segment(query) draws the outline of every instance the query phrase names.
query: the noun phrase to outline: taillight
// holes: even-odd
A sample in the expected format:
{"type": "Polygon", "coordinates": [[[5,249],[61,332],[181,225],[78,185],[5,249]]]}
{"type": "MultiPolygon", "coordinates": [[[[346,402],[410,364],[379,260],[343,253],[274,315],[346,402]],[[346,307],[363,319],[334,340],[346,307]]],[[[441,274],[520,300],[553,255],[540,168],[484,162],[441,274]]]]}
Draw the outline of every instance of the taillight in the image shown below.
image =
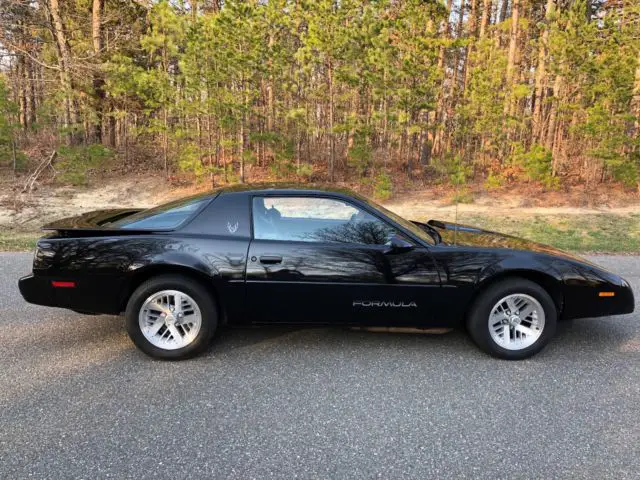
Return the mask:
{"type": "Polygon", "coordinates": [[[35,251],[34,260],[34,269],[44,269],[48,268],[51,264],[56,254],[56,250],[51,242],[41,240],[37,242],[35,251]]]}

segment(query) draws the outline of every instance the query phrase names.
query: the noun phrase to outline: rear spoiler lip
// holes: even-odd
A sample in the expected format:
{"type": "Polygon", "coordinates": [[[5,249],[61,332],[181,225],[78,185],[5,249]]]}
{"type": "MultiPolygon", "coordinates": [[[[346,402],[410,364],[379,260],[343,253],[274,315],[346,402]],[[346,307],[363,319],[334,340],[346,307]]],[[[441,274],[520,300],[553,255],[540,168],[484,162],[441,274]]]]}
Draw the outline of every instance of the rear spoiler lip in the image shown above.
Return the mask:
{"type": "Polygon", "coordinates": [[[61,219],[44,225],[40,230],[47,231],[111,231],[109,232],[124,231],[133,232],[135,229],[128,229],[114,228],[107,226],[103,226],[98,223],[105,222],[114,217],[121,217],[141,211],[139,208],[135,209],[131,208],[127,209],[119,208],[121,209],[107,209],[91,211],[74,217],[61,219]]]}
{"type": "Polygon", "coordinates": [[[111,235],[118,235],[139,234],[146,233],[148,234],[158,232],[158,233],[175,231],[175,229],[136,229],[118,228],[96,227],[93,228],[89,227],[60,227],[56,228],[52,227],[40,227],[42,231],[71,232],[69,233],[100,233],[100,232],[111,235]]]}

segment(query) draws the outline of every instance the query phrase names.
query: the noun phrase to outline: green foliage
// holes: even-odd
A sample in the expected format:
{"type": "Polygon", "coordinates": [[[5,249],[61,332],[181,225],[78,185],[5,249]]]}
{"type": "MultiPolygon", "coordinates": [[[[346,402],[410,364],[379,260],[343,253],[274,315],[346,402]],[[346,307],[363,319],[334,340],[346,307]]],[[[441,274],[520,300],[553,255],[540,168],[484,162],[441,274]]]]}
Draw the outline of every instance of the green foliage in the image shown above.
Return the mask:
{"type": "Polygon", "coordinates": [[[364,135],[357,135],[352,147],[349,150],[347,155],[348,165],[356,170],[358,176],[362,178],[366,175],[367,171],[371,164],[372,158],[372,150],[371,146],[364,135]]]}
{"type": "Polygon", "coordinates": [[[455,203],[469,204],[474,202],[474,198],[472,192],[466,187],[462,187],[455,192],[452,198],[452,202],[455,203]]]}
{"type": "Polygon", "coordinates": [[[57,151],[58,159],[55,165],[58,173],[56,180],[62,183],[68,183],[74,185],[83,185],[87,183],[87,176],[90,171],[104,164],[104,162],[113,156],[113,152],[99,143],[86,146],[62,146],[57,151]]]}
{"type": "Polygon", "coordinates": [[[214,8],[207,2],[160,0],[149,2],[107,1],[101,23],[103,44],[99,52],[94,52],[90,1],[58,2],[70,57],[63,60],[52,33],[51,12],[36,2],[8,2],[5,37],[21,48],[13,50],[9,41],[6,74],[13,91],[0,87],[0,160],[6,163],[7,133],[21,122],[20,140],[41,134],[75,144],[101,136],[89,129],[81,135],[67,135],[101,120],[105,143],[132,148],[200,179],[210,173],[234,180],[240,169],[281,179],[333,174],[331,168],[373,185],[372,172],[423,172],[421,176],[461,186],[488,172],[487,188],[527,178],[554,188],[565,176],[638,183],[639,134],[636,122],[640,106],[634,87],[640,41],[637,2],[624,1],[612,8],[611,2],[580,0],[556,3],[548,13],[544,2],[520,2],[517,38],[509,39],[514,17],[497,22],[493,14],[481,35],[479,25],[482,3],[477,1],[475,19],[471,3],[413,0],[260,0],[226,0],[214,8]],[[228,169],[220,171],[209,166],[209,156],[224,157],[228,169]],[[27,103],[38,104],[36,121],[23,115],[27,103]],[[560,153],[553,163],[547,150],[560,153]],[[9,97],[21,105],[20,115],[9,97]],[[75,109],[78,120],[66,118],[75,109]],[[97,90],[104,80],[104,96],[97,90]],[[36,88],[34,98],[26,94],[36,88]]]}
{"type": "Polygon", "coordinates": [[[290,161],[279,161],[271,164],[269,168],[271,175],[275,178],[280,180],[289,178],[296,174],[296,167],[294,163],[290,161]]]}
{"type": "Polygon", "coordinates": [[[310,178],[313,174],[313,167],[311,164],[305,163],[304,164],[300,164],[297,169],[297,175],[301,178],[306,179],[310,178]]]}
{"type": "Polygon", "coordinates": [[[449,157],[445,163],[450,183],[453,185],[465,185],[472,176],[473,174],[473,166],[463,161],[462,157],[459,154],[452,157],[449,157]]]}
{"type": "Polygon", "coordinates": [[[637,185],[639,175],[638,168],[637,155],[640,139],[634,139],[627,135],[624,130],[619,130],[631,121],[625,114],[611,115],[603,105],[598,104],[586,110],[587,115],[585,120],[575,130],[594,146],[587,151],[591,157],[601,162],[610,172],[614,179],[632,187],[637,185]],[[612,129],[612,124],[618,124],[618,128],[612,129]]]}
{"type": "MultiPolygon", "coordinates": [[[[19,150],[16,149],[15,154],[15,167],[16,171],[18,171],[23,172],[27,170],[28,163],[28,159],[27,155],[23,152],[19,150]]],[[[11,160],[14,161],[13,157],[11,160]]],[[[13,151],[12,154],[13,156],[13,151]]]]}
{"type": "Polygon", "coordinates": [[[514,162],[522,166],[526,174],[530,180],[541,182],[545,187],[553,189],[558,187],[559,183],[559,179],[553,175],[553,160],[552,153],[540,145],[536,144],[526,151],[520,146],[517,147],[513,157],[514,162]]]}
{"type": "MultiPolygon", "coordinates": [[[[616,155],[615,152],[610,152],[609,155],[605,159],[605,163],[609,168],[614,179],[621,182],[628,187],[636,187],[639,183],[640,173],[639,175],[640,166],[640,162],[638,162],[637,157],[622,155],[616,155]]],[[[599,155],[599,158],[603,158],[603,155],[599,155]]]]}
{"type": "Polygon", "coordinates": [[[221,172],[220,169],[214,166],[210,166],[205,163],[203,155],[197,145],[189,143],[190,144],[182,145],[181,147],[178,159],[178,165],[181,171],[193,173],[197,180],[202,180],[205,176],[221,172]]]}
{"type": "Polygon", "coordinates": [[[491,171],[489,174],[485,182],[485,187],[489,190],[494,190],[498,189],[503,186],[504,181],[502,176],[498,173],[491,171]]]}
{"type": "Polygon", "coordinates": [[[382,171],[376,175],[373,186],[374,188],[374,197],[380,201],[384,201],[388,199],[392,196],[393,192],[393,183],[391,178],[386,172],[382,171]]]}
{"type": "Polygon", "coordinates": [[[14,160],[14,151],[16,156],[16,169],[20,169],[23,167],[25,158],[22,152],[15,152],[15,141],[14,137],[17,126],[15,120],[15,116],[17,112],[17,106],[10,100],[8,90],[6,87],[4,77],[0,74],[0,164],[7,165],[12,165],[14,160]]]}

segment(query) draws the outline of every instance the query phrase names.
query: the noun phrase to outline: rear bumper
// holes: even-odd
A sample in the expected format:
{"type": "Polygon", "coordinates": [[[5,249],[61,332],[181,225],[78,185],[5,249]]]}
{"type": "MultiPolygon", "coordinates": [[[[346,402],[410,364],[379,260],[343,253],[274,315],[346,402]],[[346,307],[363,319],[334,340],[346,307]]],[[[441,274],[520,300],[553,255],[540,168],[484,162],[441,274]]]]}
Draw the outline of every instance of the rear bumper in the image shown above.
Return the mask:
{"type": "Polygon", "coordinates": [[[111,314],[120,314],[119,287],[119,282],[106,282],[101,279],[84,279],[80,281],[73,279],[63,279],[75,282],[75,288],[57,288],[52,285],[52,281],[60,281],[59,277],[52,277],[44,275],[35,275],[31,274],[19,279],[18,284],[21,295],[29,303],[46,306],[63,308],[85,312],[111,314]]]}
{"type": "Polygon", "coordinates": [[[56,301],[54,288],[51,285],[51,281],[45,277],[35,277],[32,273],[19,279],[18,285],[21,294],[28,303],[47,306],[58,306],[56,301]]]}

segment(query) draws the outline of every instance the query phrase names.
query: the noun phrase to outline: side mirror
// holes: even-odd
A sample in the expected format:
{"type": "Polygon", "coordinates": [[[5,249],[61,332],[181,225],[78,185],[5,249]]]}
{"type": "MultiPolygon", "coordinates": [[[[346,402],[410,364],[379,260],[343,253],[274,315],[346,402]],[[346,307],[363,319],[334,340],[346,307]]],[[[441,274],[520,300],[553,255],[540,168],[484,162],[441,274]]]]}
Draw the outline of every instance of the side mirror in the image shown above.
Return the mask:
{"type": "Polygon", "coordinates": [[[384,253],[386,254],[401,253],[409,251],[413,249],[414,245],[403,238],[399,234],[394,234],[392,238],[385,244],[385,248],[384,253]]]}

